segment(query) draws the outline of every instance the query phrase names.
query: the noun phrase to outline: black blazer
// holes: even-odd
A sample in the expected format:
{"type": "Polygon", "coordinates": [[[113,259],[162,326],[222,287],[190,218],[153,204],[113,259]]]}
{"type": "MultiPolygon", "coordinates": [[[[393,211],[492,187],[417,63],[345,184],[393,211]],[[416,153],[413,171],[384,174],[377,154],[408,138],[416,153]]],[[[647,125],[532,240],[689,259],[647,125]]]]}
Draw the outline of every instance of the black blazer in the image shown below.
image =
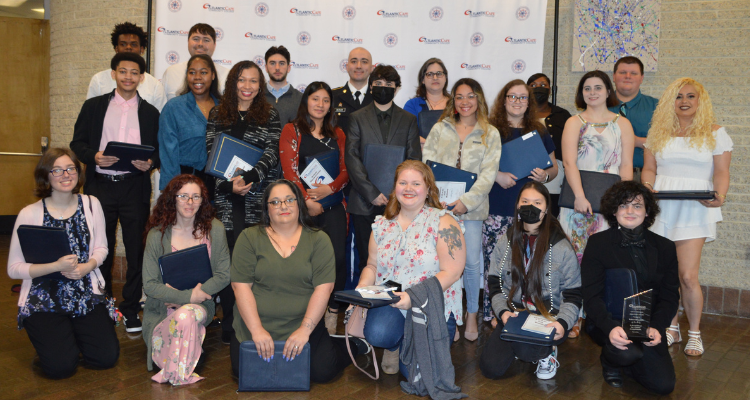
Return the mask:
{"type": "Polygon", "coordinates": [[[332,106],[337,120],[336,125],[340,127],[348,136],[349,132],[349,120],[350,114],[363,108],[373,102],[372,97],[369,87],[365,87],[364,97],[360,105],[354,100],[353,95],[346,83],[344,86],[333,89],[333,99],[332,106]]]}
{"type": "MultiPolygon", "coordinates": [[[[605,268],[626,268],[635,269],[628,248],[621,246],[622,237],[615,226],[607,230],[593,235],[588,240],[581,264],[582,291],[585,311],[587,315],[587,323],[592,323],[606,334],[616,327],[621,325],[621,321],[615,321],[607,310],[603,297],[605,282],[605,268]]],[[[678,308],[679,292],[678,264],[675,243],[646,229],[645,236],[645,245],[647,257],[648,277],[639,277],[639,281],[645,282],[645,287],[639,287],[638,291],[653,290],[651,322],[650,326],[658,330],[663,336],[678,308]]]]}
{"type": "MultiPolygon", "coordinates": [[[[353,214],[362,215],[371,215],[374,211],[374,206],[370,203],[381,194],[376,186],[369,180],[365,169],[362,160],[366,146],[370,144],[383,144],[406,147],[407,151],[406,155],[407,159],[421,160],[422,156],[416,117],[410,113],[393,104],[392,119],[387,143],[383,143],[383,139],[377,117],[375,104],[371,103],[360,110],[353,113],[350,118],[349,129],[346,133],[346,147],[345,162],[352,187],[349,197],[347,211],[353,214]]],[[[388,197],[389,193],[383,194],[388,197]]]]}
{"type": "MultiPolygon", "coordinates": [[[[88,192],[91,185],[95,185],[95,174],[96,170],[95,155],[99,150],[102,134],[104,121],[109,104],[115,93],[116,88],[111,93],[89,99],[84,102],[74,127],[74,133],[70,148],[82,163],[86,164],[86,180],[83,191],[88,192]]],[[[151,158],[154,168],[159,168],[159,150],[157,136],[158,132],[159,112],[156,108],[138,96],[138,110],[141,144],[153,146],[155,151],[151,158]]],[[[143,179],[143,201],[150,202],[151,192],[151,179],[143,179]]]]}

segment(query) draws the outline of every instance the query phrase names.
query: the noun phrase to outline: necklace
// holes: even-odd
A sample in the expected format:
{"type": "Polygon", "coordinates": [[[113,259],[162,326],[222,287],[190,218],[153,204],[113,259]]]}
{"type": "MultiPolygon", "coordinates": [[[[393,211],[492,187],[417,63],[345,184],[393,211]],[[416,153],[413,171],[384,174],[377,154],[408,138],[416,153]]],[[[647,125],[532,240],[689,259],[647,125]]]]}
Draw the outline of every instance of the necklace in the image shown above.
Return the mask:
{"type": "Polygon", "coordinates": [[[244,119],[247,115],[249,113],[249,109],[247,110],[245,110],[245,115],[242,114],[242,111],[238,110],[238,113],[242,121],[244,121],[244,119]]]}
{"type": "MultiPolygon", "coordinates": [[[[63,219],[66,211],[70,208],[70,204],[68,204],[64,209],[60,210],[59,211],[60,217],[56,219],[63,219]]],[[[56,211],[56,208],[51,207],[51,205],[45,203],[47,207],[48,208],[47,209],[50,214],[54,214],[54,211],[56,211]]]]}
{"type": "Polygon", "coordinates": [[[209,114],[211,108],[208,109],[208,111],[202,106],[201,105],[201,104],[196,101],[196,104],[203,114],[205,115],[209,114]]]}
{"type": "Polygon", "coordinates": [[[436,106],[441,104],[442,103],[446,100],[444,96],[443,99],[438,102],[433,104],[432,100],[431,102],[426,96],[425,98],[426,102],[427,102],[430,109],[430,110],[434,110],[437,108],[436,106]]]}

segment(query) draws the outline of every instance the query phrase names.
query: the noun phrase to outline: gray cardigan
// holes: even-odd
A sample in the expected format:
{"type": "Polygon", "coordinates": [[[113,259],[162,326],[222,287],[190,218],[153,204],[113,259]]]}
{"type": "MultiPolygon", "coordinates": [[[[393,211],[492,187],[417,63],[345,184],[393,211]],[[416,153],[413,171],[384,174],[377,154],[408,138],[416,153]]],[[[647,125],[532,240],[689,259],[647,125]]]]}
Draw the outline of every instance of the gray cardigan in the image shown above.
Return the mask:
{"type": "Polygon", "coordinates": [[[288,90],[281,96],[277,99],[266,87],[265,94],[266,100],[278,111],[281,125],[282,128],[297,117],[298,110],[303,94],[291,85],[288,90]]]}
{"type": "MultiPolygon", "coordinates": [[[[144,257],[142,274],[144,291],[147,297],[143,315],[143,338],[147,346],[147,367],[150,372],[153,368],[151,353],[152,349],[152,333],[156,326],[167,317],[167,307],[164,303],[189,304],[192,292],[191,288],[181,291],[170,288],[163,284],[158,262],[158,258],[172,252],[171,239],[171,226],[165,230],[163,237],[160,231],[154,228],[149,231],[144,252],[144,257]]],[[[214,276],[202,285],[202,290],[210,295],[214,295],[224,288],[229,284],[230,256],[224,226],[219,220],[215,219],[212,222],[211,234],[211,255],[210,260],[214,276]]],[[[207,313],[204,325],[208,326],[212,321],[215,313],[215,302],[210,299],[200,304],[205,308],[207,313]]]]}
{"type": "MultiPolygon", "coordinates": [[[[551,238],[552,248],[547,250],[547,255],[544,260],[545,274],[545,281],[542,287],[542,296],[546,307],[556,318],[566,330],[570,329],[578,319],[578,314],[582,304],[580,267],[574,249],[568,240],[564,236],[555,238],[551,238]]],[[[510,292],[512,283],[511,272],[511,252],[508,248],[509,242],[507,235],[503,235],[498,242],[491,256],[491,262],[489,270],[488,283],[493,310],[499,319],[505,311],[514,311],[509,308],[507,296],[510,292]]],[[[514,293],[513,303],[516,308],[523,308],[521,289],[514,293]]]]}

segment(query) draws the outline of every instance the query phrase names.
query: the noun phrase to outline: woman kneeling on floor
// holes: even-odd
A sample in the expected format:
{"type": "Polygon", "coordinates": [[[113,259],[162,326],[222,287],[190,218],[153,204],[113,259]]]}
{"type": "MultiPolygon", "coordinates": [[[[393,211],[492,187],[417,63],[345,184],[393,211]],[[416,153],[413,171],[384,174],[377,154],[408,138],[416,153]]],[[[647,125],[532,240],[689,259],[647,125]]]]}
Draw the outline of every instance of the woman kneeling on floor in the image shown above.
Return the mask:
{"type": "Polygon", "coordinates": [[[515,359],[527,362],[538,363],[536,374],[539,379],[550,379],[555,376],[559,363],[557,359],[557,346],[565,341],[570,329],[576,321],[582,301],[580,288],[581,284],[580,270],[575,252],[557,220],[549,213],[550,195],[544,184],[530,180],[522,188],[516,202],[516,214],[512,227],[499,239],[491,258],[488,282],[493,310],[499,319],[498,327],[494,330],[485,346],[480,359],[480,368],[484,376],[495,380],[504,375],[515,359]],[[509,319],[517,316],[515,312],[524,310],[541,315],[551,321],[547,326],[555,328],[555,335],[551,346],[536,345],[504,340],[500,336],[509,319]]]}

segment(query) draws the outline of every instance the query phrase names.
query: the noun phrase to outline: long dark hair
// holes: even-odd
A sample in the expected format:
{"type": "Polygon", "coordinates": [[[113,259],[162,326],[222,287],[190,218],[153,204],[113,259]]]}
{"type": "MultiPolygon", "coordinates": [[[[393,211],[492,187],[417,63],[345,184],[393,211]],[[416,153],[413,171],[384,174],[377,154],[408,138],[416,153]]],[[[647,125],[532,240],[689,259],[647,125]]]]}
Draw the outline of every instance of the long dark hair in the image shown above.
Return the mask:
{"type": "Polygon", "coordinates": [[[455,82],[452,88],[449,99],[444,110],[439,119],[440,121],[452,118],[454,124],[460,121],[460,115],[457,110],[455,104],[455,98],[457,90],[461,85],[468,85],[477,97],[477,109],[476,113],[477,121],[483,132],[481,138],[482,144],[486,146],[486,138],[489,132],[488,107],[487,102],[481,84],[477,81],[471,78],[463,78],[455,82]]]}
{"type": "Polygon", "coordinates": [[[523,285],[523,292],[529,296],[535,306],[543,316],[549,318],[550,314],[545,305],[542,296],[542,290],[547,272],[545,266],[545,260],[548,256],[548,251],[554,237],[564,236],[564,232],[558,220],[549,213],[551,199],[547,188],[541,183],[532,180],[523,185],[516,200],[513,225],[509,229],[507,234],[511,251],[511,288],[508,298],[509,307],[513,308],[511,303],[517,290],[523,285]],[[525,248],[523,223],[519,218],[517,210],[523,192],[528,189],[532,189],[543,195],[547,207],[538,232],[528,273],[526,272],[523,257],[525,248]]]}
{"type": "Polygon", "coordinates": [[[225,126],[231,126],[236,122],[239,116],[238,109],[237,82],[239,78],[244,70],[252,68],[258,70],[259,80],[259,89],[250,106],[247,116],[252,120],[259,125],[264,125],[270,120],[272,105],[268,103],[265,97],[265,93],[267,89],[263,72],[258,65],[251,61],[245,60],[234,65],[228,74],[225,86],[225,91],[218,106],[217,119],[218,123],[225,126]]]}
{"type": "Polygon", "coordinates": [[[426,86],[423,82],[426,74],[429,67],[434,64],[438,64],[441,68],[446,78],[446,82],[443,88],[443,96],[447,97],[451,96],[450,95],[447,90],[448,80],[448,72],[446,67],[442,60],[434,57],[427,60],[422,66],[418,72],[418,86],[416,92],[416,97],[426,98],[427,92],[426,86]]]}
{"type": "Polygon", "coordinates": [[[308,97],[319,90],[325,90],[329,96],[331,102],[328,113],[324,116],[320,134],[325,137],[333,138],[337,138],[334,127],[336,122],[335,114],[332,112],[333,108],[333,99],[331,87],[327,83],[320,81],[316,81],[309,84],[306,88],[301,99],[296,118],[292,122],[297,128],[301,134],[311,134],[315,124],[311,119],[308,108],[308,97]]]}
{"type": "Polygon", "coordinates": [[[602,71],[596,70],[588,72],[582,76],[578,84],[575,97],[575,104],[578,109],[583,110],[587,109],[587,104],[585,102],[583,94],[583,88],[586,81],[591,78],[598,78],[602,80],[608,93],[606,104],[607,107],[613,107],[619,105],[619,101],[616,95],[616,92],[608,75],[602,71]]]}
{"type": "Polygon", "coordinates": [[[186,94],[190,91],[187,78],[189,68],[195,60],[199,59],[205,62],[209,67],[214,77],[210,84],[209,91],[209,95],[213,98],[217,99],[221,99],[218,87],[219,87],[218,74],[212,59],[208,55],[204,54],[196,54],[189,59],[186,69],[185,73],[184,86],[182,91],[177,95],[182,95],[186,94]]]}
{"type": "Polygon", "coordinates": [[[196,184],[199,188],[202,199],[200,206],[195,215],[192,234],[194,238],[200,238],[204,236],[210,240],[210,234],[215,213],[213,208],[209,201],[208,189],[200,178],[190,174],[182,174],[173,178],[162,192],[149,218],[144,231],[144,243],[146,239],[149,231],[153,228],[158,229],[163,236],[167,228],[171,227],[175,224],[177,212],[176,207],[176,195],[184,186],[191,183],[196,184]]]}
{"type": "MultiPolygon", "coordinates": [[[[299,209],[298,223],[309,230],[316,231],[320,229],[314,224],[313,219],[309,214],[307,207],[304,200],[304,196],[296,184],[286,179],[278,179],[268,185],[263,194],[262,199],[262,214],[260,220],[257,225],[267,228],[270,227],[269,205],[268,203],[272,189],[276,186],[280,185],[284,185],[288,186],[297,200],[297,206],[299,209]]],[[[262,229],[263,233],[265,233],[265,229],[262,229]]]]}
{"type": "Polygon", "coordinates": [[[502,138],[507,139],[511,134],[511,128],[507,116],[507,111],[505,107],[507,99],[507,94],[511,88],[518,86],[525,87],[529,95],[528,102],[528,106],[523,116],[521,125],[523,134],[536,130],[541,135],[547,133],[544,125],[534,118],[537,111],[537,105],[531,89],[524,81],[517,79],[509,82],[502,88],[495,100],[489,119],[490,123],[497,128],[502,138]]]}

